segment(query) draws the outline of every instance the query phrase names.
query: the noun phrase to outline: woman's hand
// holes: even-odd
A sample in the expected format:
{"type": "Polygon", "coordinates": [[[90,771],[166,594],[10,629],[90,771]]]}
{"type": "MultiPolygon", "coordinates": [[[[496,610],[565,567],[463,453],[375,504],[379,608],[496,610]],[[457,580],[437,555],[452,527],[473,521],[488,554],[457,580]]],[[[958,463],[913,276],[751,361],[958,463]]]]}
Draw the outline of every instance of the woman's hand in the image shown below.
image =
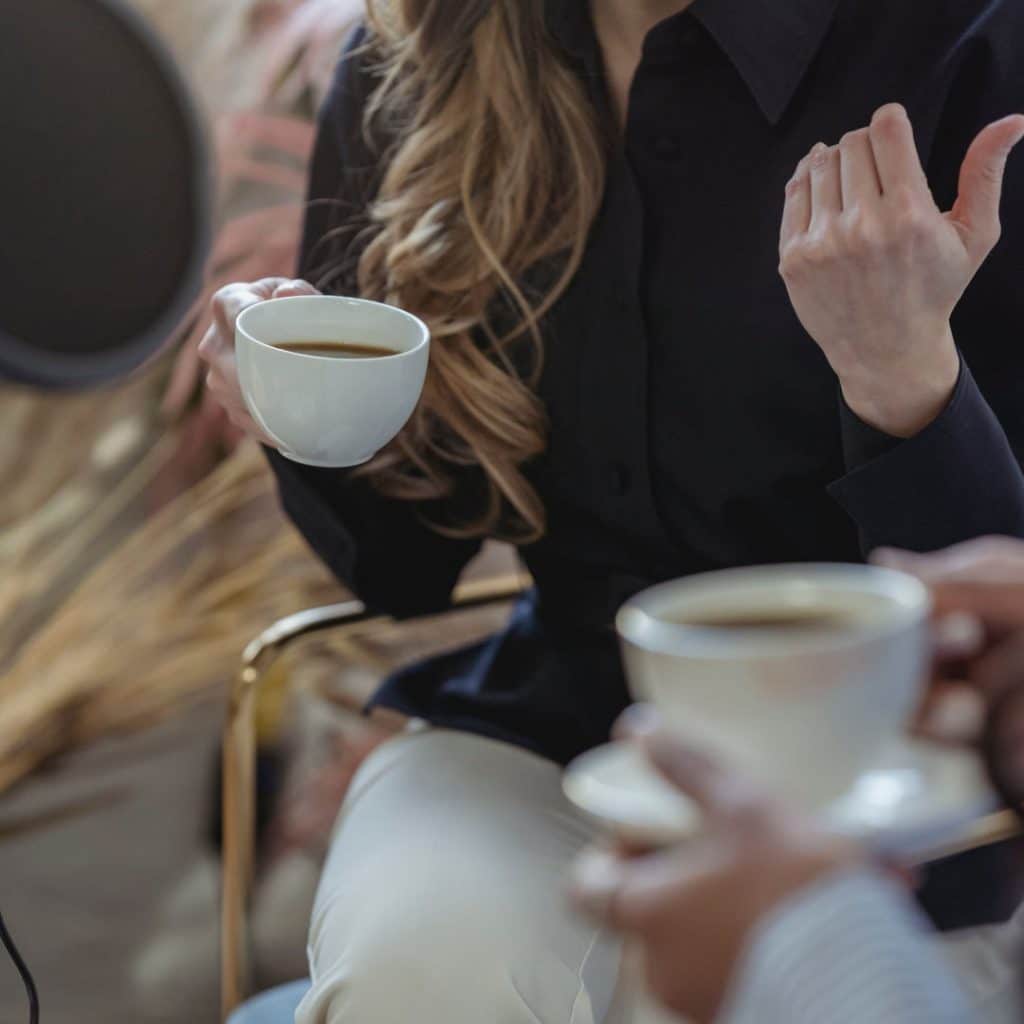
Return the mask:
{"type": "Polygon", "coordinates": [[[652,709],[634,708],[627,712],[619,730],[638,742],[664,776],[699,805],[709,825],[705,835],[677,848],[631,859],[596,850],[581,857],[574,879],[573,894],[577,906],[603,924],[638,941],[643,948],[649,988],[655,996],[677,1014],[701,1024],[715,1019],[751,932],[764,915],[819,878],[857,862],[862,855],[854,844],[823,832],[809,819],[793,813],[744,777],[735,774],[663,732],[652,709]]]}
{"type": "Polygon", "coordinates": [[[780,271],[799,319],[824,352],[839,379],[847,405],[866,423],[895,437],[912,437],[939,415],[952,395],[959,374],[959,359],[949,323],[953,310],[1000,236],[999,210],[1006,159],[1024,135],[1024,116],[1014,115],[986,127],[972,145],[962,166],[959,198],[951,212],[941,213],[931,195],[905,108],[895,104],[880,108],[869,127],[848,134],[833,148],[819,143],[800,164],[787,189],[780,243],[780,271]]]}
{"type": "Polygon", "coordinates": [[[276,443],[266,436],[249,414],[240,388],[234,349],[236,319],[244,309],[259,302],[277,298],[320,294],[313,286],[304,281],[284,278],[267,278],[251,283],[229,284],[217,292],[212,301],[213,322],[198,348],[199,355],[208,368],[206,384],[209,391],[224,409],[233,424],[246,434],[273,447],[276,443]]]}

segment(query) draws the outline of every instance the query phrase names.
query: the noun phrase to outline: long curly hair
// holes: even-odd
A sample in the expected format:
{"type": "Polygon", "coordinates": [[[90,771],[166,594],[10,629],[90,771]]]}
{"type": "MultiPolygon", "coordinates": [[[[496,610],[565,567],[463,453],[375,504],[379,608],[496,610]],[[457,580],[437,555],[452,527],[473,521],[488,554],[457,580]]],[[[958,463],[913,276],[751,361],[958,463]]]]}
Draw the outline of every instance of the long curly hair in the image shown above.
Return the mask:
{"type": "Polygon", "coordinates": [[[565,290],[579,266],[604,190],[606,145],[583,84],[549,36],[543,0],[367,0],[368,54],[378,78],[364,114],[368,133],[390,139],[358,266],[359,293],[409,309],[428,322],[434,341],[425,392],[413,419],[396,441],[363,470],[382,493],[405,500],[439,499],[451,494],[459,467],[481,467],[487,493],[469,519],[444,529],[461,536],[497,536],[523,543],[539,538],[545,531],[545,510],[523,467],[546,448],[546,415],[536,390],[543,359],[542,318],[565,290]],[[539,267],[545,284],[525,285],[526,273],[539,267]]]}

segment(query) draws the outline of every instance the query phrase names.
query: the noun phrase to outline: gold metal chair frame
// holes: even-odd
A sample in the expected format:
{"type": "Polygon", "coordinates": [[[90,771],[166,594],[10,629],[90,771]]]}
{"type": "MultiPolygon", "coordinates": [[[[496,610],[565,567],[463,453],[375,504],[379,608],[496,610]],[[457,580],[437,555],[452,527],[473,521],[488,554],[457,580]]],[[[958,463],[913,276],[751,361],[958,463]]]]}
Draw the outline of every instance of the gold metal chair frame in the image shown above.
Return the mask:
{"type": "MultiPolygon", "coordinates": [[[[221,941],[221,1003],[223,1020],[251,994],[251,941],[249,916],[254,876],[256,710],[260,689],[269,672],[287,650],[299,639],[328,630],[343,630],[349,634],[371,632],[393,622],[390,618],[372,614],[358,599],[292,614],[269,627],[245,648],[240,669],[232,685],[223,734],[223,770],[222,797],[223,819],[221,941]]],[[[451,612],[505,603],[523,592],[528,578],[513,574],[495,579],[466,582],[456,589],[451,612]]]]}
{"type": "MultiPolygon", "coordinates": [[[[298,639],[334,628],[350,633],[369,632],[393,622],[389,618],[371,614],[360,601],[356,600],[297,613],[275,623],[251,642],[244,651],[240,670],[233,684],[223,734],[223,847],[221,924],[222,942],[222,1016],[224,1020],[250,995],[251,945],[249,914],[253,883],[255,803],[256,707],[260,688],[274,664],[298,639]]],[[[931,862],[1013,838],[1022,831],[1015,813],[1002,810],[976,822],[953,840],[931,850],[923,860],[931,862]]],[[[524,577],[513,574],[493,580],[467,582],[457,588],[451,612],[508,602],[524,590],[524,577]]]]}

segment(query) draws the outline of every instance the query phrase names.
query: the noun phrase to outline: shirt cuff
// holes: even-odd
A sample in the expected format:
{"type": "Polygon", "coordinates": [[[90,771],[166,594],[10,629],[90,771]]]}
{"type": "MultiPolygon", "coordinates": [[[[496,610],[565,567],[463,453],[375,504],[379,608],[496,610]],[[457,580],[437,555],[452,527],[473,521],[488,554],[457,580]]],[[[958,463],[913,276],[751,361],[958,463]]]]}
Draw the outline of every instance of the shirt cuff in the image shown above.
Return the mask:
{"type": "Polygon", "coordinates": [[[839,392],[841,435],[845,467],[851,471],[893,450],[901,443],[901,439],[876,429],[865,422],[849,407],[840,387],[839,392]]]}
{"type": "Polygon", "coordinates": [[[899,887],[865,870],[832,875],[803,891],[769,917],[753,935],[717,1024],[864,1024],[868,1022],[911,1024],[967,1024],[971,1012],[945,961],[934,949],[926,922],[899,887]]]}
{"type": "Polygon", "coordinates": [[[919,551],[933,550],[986,534],[1024,535],[1024,476],[1002,428],[976,384],[968,366],[962,361],[958,383],[946,409],[920,433],[906,440],[891,439],[859,421],[849,408],[841,410],[844,452],[849,472],[827,488],[830,494],[859,526],[865,550],[884,545],[919,551]]]}
{"type": "Polygon", "coordinates": [[[277,480],[279,497],[284,511],[304,536],[308,545],[314,550],[339,581],[349,588],[354,588],[356,549],[353,537],[344,524],[339,511],[339,503],[349,470],[306,466],[290,460],[273,448],[263,445],[263,450],[277,480]]]}

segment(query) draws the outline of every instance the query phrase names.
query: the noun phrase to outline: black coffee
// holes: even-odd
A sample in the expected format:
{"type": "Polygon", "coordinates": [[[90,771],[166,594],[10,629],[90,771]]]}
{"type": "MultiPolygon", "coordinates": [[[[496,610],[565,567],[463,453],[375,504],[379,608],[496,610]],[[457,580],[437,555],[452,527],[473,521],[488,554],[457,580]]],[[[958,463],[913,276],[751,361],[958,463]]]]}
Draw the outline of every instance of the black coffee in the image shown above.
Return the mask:
{"type": "Polygon", "coordinates": [[[325,357],[350,359],[375,358],[397,355],[400,350],[379,346],[375,346],[338,341],[316,341],[297,340],[279,343],[274,346],[285,351],[325,357]]]}
{"type": "Polygon", "coordinates": [[[727,630],[746,631],[831,631],[847,629],[856,624],[857,618],[851,613],[838,610],[812,609],[801,611],[784,609],[777,611],[768,610],[756,612],[731,614],[681,615],[667,617],[672,621],[680,625],[727,630]]]}

